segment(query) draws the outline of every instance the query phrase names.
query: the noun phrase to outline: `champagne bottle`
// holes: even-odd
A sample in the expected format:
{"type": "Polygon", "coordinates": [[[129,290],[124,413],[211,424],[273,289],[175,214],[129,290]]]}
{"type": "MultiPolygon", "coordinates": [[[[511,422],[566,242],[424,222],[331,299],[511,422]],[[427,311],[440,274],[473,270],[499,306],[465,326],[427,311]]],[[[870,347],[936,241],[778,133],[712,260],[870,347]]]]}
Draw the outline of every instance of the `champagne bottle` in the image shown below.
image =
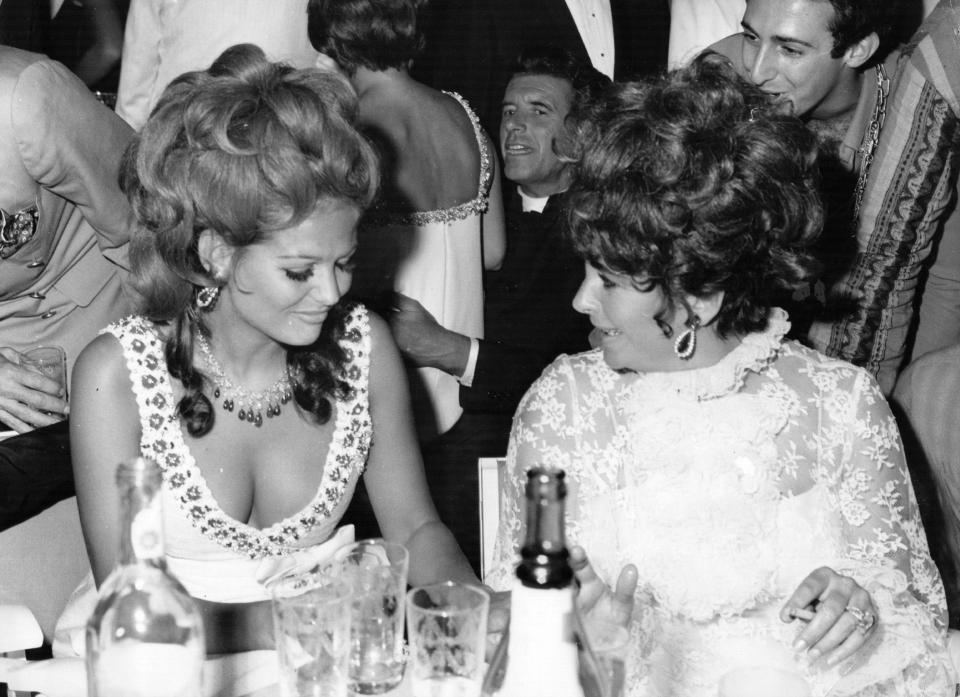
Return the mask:
{"type": "Polygon", "coordinates": [[[116,477],[121,507],[120,531],[121,535],[117,565],[101,586],[97,604],[86,628],[86,658],[88,697],[200,697],[202,670],[205,650],[202,617],[195,603],[178,581],[166,570],[160,496],[161,475],[158,465],[149,459],[138,458],[119,464],[116,477]]]}
{"type": "Polygon", "coordinates": [[[564,536],[564,509],[566,489],[563,471],[534,468],[527,473],[526,496],[526,531],[511,597],[511,616],[509,626],[499,644],[486,674],[482,690],[484,697],[605,697],[608,693],[605,677],[589,645],[576,608],[574,572],[570,564],[564,536]]]}

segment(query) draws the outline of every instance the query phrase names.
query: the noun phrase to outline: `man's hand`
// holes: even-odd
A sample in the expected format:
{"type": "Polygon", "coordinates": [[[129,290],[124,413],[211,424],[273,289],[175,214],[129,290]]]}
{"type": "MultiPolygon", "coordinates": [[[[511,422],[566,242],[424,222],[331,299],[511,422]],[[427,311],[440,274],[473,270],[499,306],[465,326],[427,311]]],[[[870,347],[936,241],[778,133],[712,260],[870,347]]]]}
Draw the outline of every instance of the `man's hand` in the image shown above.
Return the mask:
{"type": "Polygon", "coordinates": [[[37,372],[20,366],[20,353],[10,347],[2,347],[0,351],[0,421],[20,433],[28,432],[38,427],[56,423],[66,416],[69,410],[64,391],[57,382],[37,372]]]}
{"type": "Polygon", "coordinates": [[[391,296],[389,322],[393,336],[402,354],[417,366],[437,368],[459,378],[466,368],[470,347],[470,338],[442,327],[430,313],[417,301],[402,294],[396,293],[391,296]]]}

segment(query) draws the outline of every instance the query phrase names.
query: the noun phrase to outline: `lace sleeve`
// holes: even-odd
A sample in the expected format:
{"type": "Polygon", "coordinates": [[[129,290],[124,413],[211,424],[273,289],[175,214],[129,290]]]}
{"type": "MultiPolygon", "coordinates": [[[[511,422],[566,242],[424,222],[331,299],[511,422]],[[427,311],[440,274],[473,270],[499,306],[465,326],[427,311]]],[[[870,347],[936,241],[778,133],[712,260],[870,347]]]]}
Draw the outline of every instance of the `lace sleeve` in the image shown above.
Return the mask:
{"type": "Polygon", "coordinates": [[[888,697],[903,695],[949,694],[953,687],[952,667],[944,649],[947,613],[943,587],[930,554],[894,417],[873,377],[859,369],[846,373],[839,383],[819,392],[823,407],[819,443],[831,442],[836,446],[821,452],[819,475],[827,479],[838,497],[845,548],[835,566],[837,571],[852,577],[869,592],[877,610],[879,627],[867,645],[840,665],[842,678],[830,691],[831,695],[877,695],[888,697]]]}
{"type": "Polygon", "coordinates": [[[509,588],[517,561],[524,531],[524,491],[527,470],[537,465],[560,468],[569,473],[577,450],[576,417],[574,410],[572,382],[568,367],[560,359],[548,368],[526,393],[519,406],[515,417],[508,447],[506,471],[500,482],[500,520],[491,569],[484,581],[496,590],[505,590],[509,588]]]}
{"type": "Polygon", "coordinates": [[[897,599],[896,595],[908,592],[923,604],[938,629],[946,630],[947,618],[944,590],[938,572],[931,558],[895,420],[875,381],[865,372],[857,371],[850,394],[849,416],[838,479],[836,483],[846,541],[847,571],[874,595],[891,593],[890,600],[899,606],[907,602],[905,597],[897,599]]]}

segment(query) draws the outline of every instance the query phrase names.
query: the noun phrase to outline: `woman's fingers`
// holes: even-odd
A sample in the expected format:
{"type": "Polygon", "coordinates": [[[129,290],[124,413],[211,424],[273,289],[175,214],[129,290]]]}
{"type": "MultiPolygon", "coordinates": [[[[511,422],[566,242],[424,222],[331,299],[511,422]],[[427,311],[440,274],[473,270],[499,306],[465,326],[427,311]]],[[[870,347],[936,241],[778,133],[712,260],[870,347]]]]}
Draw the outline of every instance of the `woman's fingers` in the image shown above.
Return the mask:
{"type": "Polygon", "coordinates": [[[625,627],[629,624],[634,606],[635,594],[638,581],[638,568],[632,564],[627,564],[620,572],[611,602],[611,619],[625,627]]]}
{"type": "Polygon", "coordinates": [[[780,619],[785,622],[791,622],[795,617],[795,611],[808,609],[817,602],[827,588],[829,581],[829,574],[834,572],[827,567],[820,567],[806,576],[780,610],[780,619]]]}
{"type": "Polygon", "coordinates": [[[825,655],[831,665],[848,657],[861,647],[875,624],[877,615],[870,596],[854,579],[841,575],[826,567],[821,567],[807,576],[781,610],[781,620],[790,621],[798,616],[808,622],[797,638],[793,648],[804,653],[811,660],[816,660],[825,655]]]}

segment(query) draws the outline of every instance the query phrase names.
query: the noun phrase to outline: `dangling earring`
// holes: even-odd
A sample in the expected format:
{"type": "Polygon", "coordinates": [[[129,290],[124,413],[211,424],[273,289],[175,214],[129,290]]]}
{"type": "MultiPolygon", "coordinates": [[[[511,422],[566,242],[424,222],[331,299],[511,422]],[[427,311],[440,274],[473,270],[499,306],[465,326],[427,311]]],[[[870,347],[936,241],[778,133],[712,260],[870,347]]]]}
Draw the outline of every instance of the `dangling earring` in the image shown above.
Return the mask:
{"type": "Polygon", "coordinates": [[[198,291],[196,296],[195,303],[198,309],[210,311],[215,304],[219,296],[220,290],[220,286],[205,286],[198,291]]]}
{"type": "Polygon", "coordinates": [[[677,336],[674,345],[674,351],[677,357],[682,360],[688,360],[693,356],[696,349],[696,333],[701,324],[701,320],[697,315],[693,315],[686,323],[687,329],[677,336]]]}

